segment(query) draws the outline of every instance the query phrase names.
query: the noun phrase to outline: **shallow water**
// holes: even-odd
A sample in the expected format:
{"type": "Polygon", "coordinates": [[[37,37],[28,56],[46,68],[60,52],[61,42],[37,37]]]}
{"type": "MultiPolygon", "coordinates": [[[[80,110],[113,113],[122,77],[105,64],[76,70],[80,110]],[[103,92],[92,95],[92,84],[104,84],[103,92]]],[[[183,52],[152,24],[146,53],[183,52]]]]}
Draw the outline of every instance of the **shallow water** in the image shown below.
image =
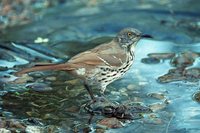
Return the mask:
{"type": "MultiPolygon", "coordinates": [[[[199,124],[199,101],[192,96],[199,91],[200,67],[200,57],[199,28],[198,26],[200,13],[194,8],[187,8],[188,2],[184,3],[181,7],[176,2],[170,6],[170,1],[167,5],[157,2],[135,3],[134,7],[121,8],[130,4],[127,2],[118,2],[111,4],[104,2],[91,7],[75,3],[52,8],[44,12],[44,18],[23,26],[10,28],[1,33],[1,35],[0,54],[0,113],[0,121],[13,119],[31,125],[37,125],[42,127],[50,125],[56,126],[55,131],[64,132],[77,131],[93,131],[99,129],[108,132],[125,132],[150,133],[168,133],[185,133],[200,132],[199,124]],[[134,64],[124,77],[120,79],[108,86],[105,95],[110,101],[126,105],[133,102],[140,103],[151,108],[155,112],[148,114],[143,114],[144,118],[133,120],[129,120],[123,121],[123,128],[112,129],[99,126],[99,121],[106,118],[101,115],[95,115],[91,120],[91,115],[84,110],[82,105],[89,101],[89,97],[81,82],[65,72],[55,72],[49,71],[32,73],[16,80],[12,73],[25,67],[29,67],[38,62],[64,62],[74,55],[80,52],[93,47],[101,43],[109,41],[118,31],[125,27],[135,27],[146,33],[153,35],[155,39],[145,39],[140,41],[136,49],[136,58],[134,64]],[[37,37],[48,38],[50,42],[38,44],[34,43],[37,37]],[[166,57],[168,52],[171,57],[166,57]],[[112,14],[108,17],[107,12],[112,14]],[[177,13],[170,13],[171,10],[177,13]],[[123,15],[123,21],[120,20],[123,15]],[[169,70],[173,71],[170,74],[169,70]],[[195,28],[194,24],[197,24],[195,28]]],[[[95,95],[99,91],[95,90],[95,95]]]]}

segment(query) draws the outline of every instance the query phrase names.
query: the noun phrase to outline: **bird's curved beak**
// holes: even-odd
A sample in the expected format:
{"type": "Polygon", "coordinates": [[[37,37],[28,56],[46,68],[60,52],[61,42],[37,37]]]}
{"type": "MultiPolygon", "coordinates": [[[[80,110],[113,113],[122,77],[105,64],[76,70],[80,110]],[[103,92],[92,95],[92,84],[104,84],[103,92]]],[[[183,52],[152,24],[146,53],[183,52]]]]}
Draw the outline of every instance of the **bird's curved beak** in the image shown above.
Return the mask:
{"type": "Polygon", "coordinates": [[[154,38],[150,35],[146,34],[142,34],[141,37],[142,38],[154,38]]]}

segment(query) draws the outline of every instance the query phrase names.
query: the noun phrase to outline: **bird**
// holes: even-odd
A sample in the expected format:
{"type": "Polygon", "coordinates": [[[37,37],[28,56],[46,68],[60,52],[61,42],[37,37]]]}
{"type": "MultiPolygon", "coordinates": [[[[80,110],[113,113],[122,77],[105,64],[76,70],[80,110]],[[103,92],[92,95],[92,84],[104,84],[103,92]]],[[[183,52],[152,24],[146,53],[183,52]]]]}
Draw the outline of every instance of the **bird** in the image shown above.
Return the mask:
{"type": "Polygon", "coordinates": [[[96,98],[93,93],[93,87],[95,87],[103,94],[106,89],[107,85],[120,78],[127,72],[132,65],[134,61],[135,57],[135,49],[139,40],[142,38],[151,38],[151,36],[146,34],[142,34],[138,29],[132,28],[124,28],[109,42],[101,44],[93,48],[80,53],[74,56],[65,63],[55,64],[46,64],[23,69],[21,71],[15,72],[17,76],[27,73],[35,71],[56,70],[65,71],[71,74],[75,77],[81,79],[92,100],[96,98]]]}

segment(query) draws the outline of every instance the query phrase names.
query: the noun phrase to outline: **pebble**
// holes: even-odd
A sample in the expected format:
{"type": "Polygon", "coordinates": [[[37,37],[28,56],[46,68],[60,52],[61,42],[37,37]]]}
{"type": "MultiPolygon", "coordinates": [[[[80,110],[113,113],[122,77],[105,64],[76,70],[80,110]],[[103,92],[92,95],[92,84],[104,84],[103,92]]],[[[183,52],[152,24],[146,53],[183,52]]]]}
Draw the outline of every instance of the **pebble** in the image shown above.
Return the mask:
{"type": "Polygon", "coordinates": [[[23,74],[23,75],[15,80],[14,79],[14,83],[18,84],[27,83],[29,81],[33,81],[33,78],[31,77],[27,74],[23,74]]]}
{"type": "Polygon", "coordinates": [[[163,59],[170,59],[174,57],[175,55],[175,53],[151,53],[147,55],[152,58],[163,59]]]}
{"type": "Polygon", "coordinates": [[[148,57],[150,58],[143,58],[141,61],[142,63],[147,64],[156,64],[160,63],[160,60],[156,58],[148,57]]]}
{"type": "Polygon", "coordinates": [[[200,103],[200,91],[199,91],[193,94],[193,100],[199,103],[200,103]]]}
{"type": "Polygon", "coordinates": [[[116,91],[111,91],[111,94],[114,95],[120,95],[120,92],[116,91]]]}
{"type": "Polygon", "coordinates": [[[164,109],[166,106],[166,104],[164,103],[155,103],[150,105],[149,104],[150,109],[154,111],[156,111],[164,109]]]}
{"type": "Polygon", "coordinates": [[[126,88],[122,88],[118,90],[121,92],[122,93],[127,91],[126,88]]]}
{"type": "Polygon", "coordinates": [[[139,82],[139,84],[140,86],[144,86],[148,84],[149,83],[145,81],[143,82],[139,82]]]}
{"type": "Polygon", "coordinates": [[[5,67],[0,66],[0,71],[4,71],[9,70],[7,69],[9,68],[5,67]]]}
{"type": "Polygon", "coordinates": [[[53,88],[44,83],[30,83],[26,85],[26,88],[36,91],[42,92],[45,91],[49,91],[53,90],[53,88]]]}
{"type": "Polygon", "coordinates": [[[105,118],[101,120],[98,122],[98,125],[107,127],[108,128],[119,128],[123,127],[122,121],[121,123],[117,118],[105,118]]]}
{"type": "Polygon", "coordinates": [[[55,81],[56,79],[56,77],[52,76],[51,77],[47,77],[46,80],[51,81],[55,81]]]}
{"type": "Polygon", "coordinates": [[[147,94],[147,96],[157,99],[161,100],[165,98],[165,95],[161,93],[151,93],[147,94]]]}
{"type": "Polygon", "coordinates": [[[183,68],[193,65],[193,63],[198,56],[196,53],[190,52],[189,51],[187,52],[181,53],[177,56],[173,58],[172,59],[170,63],[172,66],[177,67],[183,67],[183,68]]]}
{"type": "Polygon", "coordinates": [[[58,120],[59,118],[59,117],[53,114],[47,113],[48,114],[44,114],[46,115],[42,118],[47,120],[48,119],[54,120],[58,120]]]}
{"type": "Polygon", "coordinates": [[[136,87],[137,86],[133,84],[129,84],[127,87],[128,90],[134,90],[136,87]]]}
{"type": "Polygon", "coordinates": [[[26,133],[44,133],[44,128],[43,128],[39,126],[27,126],[25,130],[26,133]]]}
{"type": "Polygon", "coordinates": [[[4,128],[0,128],[0,133],[11,133],[11,131],[4,128]]]}

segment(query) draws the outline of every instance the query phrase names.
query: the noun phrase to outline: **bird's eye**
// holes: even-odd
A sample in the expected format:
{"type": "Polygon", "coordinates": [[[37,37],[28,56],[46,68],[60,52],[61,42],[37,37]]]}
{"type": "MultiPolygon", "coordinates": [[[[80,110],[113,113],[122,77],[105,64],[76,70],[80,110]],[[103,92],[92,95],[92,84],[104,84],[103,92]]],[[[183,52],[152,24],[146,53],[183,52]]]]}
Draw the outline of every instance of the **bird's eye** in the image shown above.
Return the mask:
{"type": "Polygon", "coordinates": [[[133,35],[131,34],[133,33],[129,32],[127,34],[129,37],[133,35]]]}

